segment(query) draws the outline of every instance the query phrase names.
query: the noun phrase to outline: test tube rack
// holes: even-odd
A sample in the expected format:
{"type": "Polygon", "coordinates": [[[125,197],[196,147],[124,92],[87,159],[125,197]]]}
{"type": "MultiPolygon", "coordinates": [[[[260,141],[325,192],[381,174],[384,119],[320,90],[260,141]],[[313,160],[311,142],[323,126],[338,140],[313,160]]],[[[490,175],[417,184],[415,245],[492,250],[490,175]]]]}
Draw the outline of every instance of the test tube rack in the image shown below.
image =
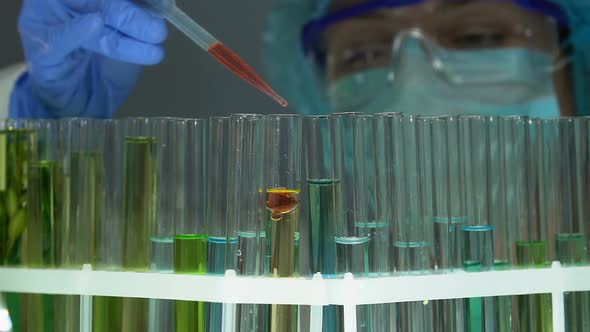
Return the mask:
{"type": "Polygon", "coordinates": [[[319,273],[310,278],[274,278],[237,276],[234,270],[229,270],[222,276],[100,271],[94,271],[88,263],[80,270],[0,268],[0,292],[10,292],[73,295],[81,295],[80,332],[90,332],[92,324],[92,296],[107,296],[199,301],[223,303],[223,332],[234,332],[235,304],[286,304],[310,306],[310,332],[322,331],[322,306],[331,304],[344,306],[344,327],[346,332],[356,332],[356,305],[424,301],[477,297],[521,295],[545,293],[552,294],[553,332],[565,332],[564,293],[569,292],[590,291],[590,266],[576,267],[562,267],[559,262],[553,262],[550,268],[534,269],[522,269],[471,273],[467,272],[452,272],[417,275],[389,276],[357,279],[350,273],[339,279],[324,279],[319,273]]]}

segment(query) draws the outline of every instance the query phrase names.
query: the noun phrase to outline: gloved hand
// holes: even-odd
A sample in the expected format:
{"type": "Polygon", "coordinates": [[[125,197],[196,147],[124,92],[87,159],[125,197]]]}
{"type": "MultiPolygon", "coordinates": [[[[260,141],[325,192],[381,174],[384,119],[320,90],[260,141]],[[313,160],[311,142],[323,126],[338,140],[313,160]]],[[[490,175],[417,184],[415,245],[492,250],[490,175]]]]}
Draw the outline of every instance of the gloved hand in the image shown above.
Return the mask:
{"type": "Polygon", "coordinates": [[[138,80],[143,65],[159,64],[164,55],[162,44],[167,36],[166,26],[163,20],[127,0],[24,0],[19,22],[19,29],[27,61],[28,71],[18,81],[11,97],[10,116],[14,118],[94,117],[101,118],[110,117],[128,96],[138,80]]]}

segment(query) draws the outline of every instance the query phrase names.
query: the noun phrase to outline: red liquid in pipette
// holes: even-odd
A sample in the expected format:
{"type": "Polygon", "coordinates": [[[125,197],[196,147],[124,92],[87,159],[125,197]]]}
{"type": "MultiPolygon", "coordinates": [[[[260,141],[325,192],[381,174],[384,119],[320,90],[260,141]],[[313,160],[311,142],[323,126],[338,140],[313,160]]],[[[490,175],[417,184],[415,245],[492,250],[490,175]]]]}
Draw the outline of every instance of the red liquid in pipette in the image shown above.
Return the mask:
{"type": "Polygon", "coordinates": [[[283,107],[287,106],[288,102],[274,91],[248,64],[235,53],[218,41],[210,47],[208,51],[214,58],[232,72],[265,94],[272,98],[283,107]]]}

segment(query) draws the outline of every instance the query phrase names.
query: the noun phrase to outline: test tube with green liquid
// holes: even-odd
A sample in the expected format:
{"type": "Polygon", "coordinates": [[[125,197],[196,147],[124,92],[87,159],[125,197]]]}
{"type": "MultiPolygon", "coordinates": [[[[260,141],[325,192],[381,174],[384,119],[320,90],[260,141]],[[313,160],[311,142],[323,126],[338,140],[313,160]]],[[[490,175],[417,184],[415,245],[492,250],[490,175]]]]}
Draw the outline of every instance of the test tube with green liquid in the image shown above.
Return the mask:
{"type": "MultiPolygon", "coordinates": [[[[175,220],[174,233],[174,272],[186,274],[205,274],[207,270],[207,247],[205,199],[206,190],[205,175],[206,166],[205,162],[207,143],[207,120],[195,119],[197,120],[187,120],[186,129],[187,142],[186,147],[186,155],[185,176],[186,180],[185,209],[184,217],[175,220]]],[[[175,332],[204,332],[206,328],[206,306],[204,302],[182,301],[175,301],[174,305],[175,315],[175,332]]]]}
{"type": "MultiPolygon", "coordinates": [[[[429,136],[427,120],[419,120],[414,116],[394,115],[391,119],[391,136],[394,142],[392,154],[394,162],[393,167],[395,207],[393,230],[393,245],[392,249],[395,271],[401,274],[424,273],[432,269],[430,258],[432,254],[433,230],[427,226],[433,218],[432,201],[432,177],[427,170],[428,162],[422,162],[423,158],[427,158],[430,151],[430,140],[424,140],[429,136]]],[[[401,331],[424,331],[433,329],[433,305],[430,301],[399,303],[395,305],[395,327],[401,331]]]]}
{"type": "MultiPolygon", "coordinates": [[[[307,186],[308,207],[308,219],[310,234],[310,253],[309,257],[311,273],[322,273],[323,278],[334,278],[336,274],[336,245],[334,239],[334,231],[341,208],[337,199],[340,194],[341,186],[340,179],[335,178],[332,165],[333,147],[329,116],[322,115],[305,117],[303,121],[305,135],[304,136],[305,166],[307,186]]],[[[336,306],[323,306],[323,332],[342,331],[342,310],[336,306]]]]}
{"type": "MultiPolygon", "coordinates": [[[[123,266],[123,270],[139,272],[149,271],[151,264],[151,247],[150,238],[154,233],[157,216],[157,194],[158,154],[157,140],[153,132],[154,121],[146,118],[126,119],[125,128],[125,152],[124,194],[123,266]]],[[[143,331],[148,329],[149,300],[136,298],[124,298],[122,305],[122,330],[128,331],[136,330],[143,331]]]]}
{"type": "MultiPolygon", "coordinates": [[[[466,116],[459,118],[459,132],[460,136],[462,172],[465,180],[463,190],[467,215],[466,224],[460,227],[460,247],[463,266],[464,270],[471,272],[487,271],[494,268],[494,227],[489,219],[489,208],[490,194],[488,182],[491,166],[489,162],[490,150],[490,128],[487,117],[481,116],[466,116]]],[[[465,299],[465,328],[469,331],[496,331],[496,299],[492,297],[465,299]]]]}
{"type": "MultiPolygon", "coordinates": [[[[154,232],[150,237],[151,249],[150,270],[159,273],[173,273],[174,249],[174,229],[175,221],[184,217],[184,210],[186,203],[185,157],[187,140],[186,133],[186,121],[173,118],[152,118],[153,125],[152,130],[157,142],[157,220],[154,232]]],[[[174,300],[149,299],[149,331],[174,331],[174,300]]]]}
{"type": "MultiPolygon", "coordinates": [[[[264,272],[266,228],[267,217],[264,187],[264,117],[256,114],[236,114],[231,116],[230,123],[229,162],[227,210],[228,215],[227,224],[228,239],[237,238],[237,247],[230,246],[227,251],[227,261],[232,264],[236,264],[234,268],[239,275],[254,276],[261,276],[264,272]]],[[[268,331],[268,315],[266,305],[250,304],[238,304],[236,310],[236,325],[235,330],[240,332],[259,331],[268,331]]]]}
{"type": "MultiPolygon", "coordinates": [[[[0,121],[0,266],[5,265],[17,266],[22,263],[21,250],[22,237],[26,227],[27,175],[28,164],[31,158],[36,152],[36,133],[32,130],[26,128],[27,120],[12,119],[10,120],[0,121]]],[[[20,295],[12,293],[5,296],[9,312],[12,316],[13,329],[18,332],[21,328],[20,315],[20,295]]]]}
{"type": "MultiPolygon", "coordinates": [[[[368,205],[365,173],[364,132],[364,115],[360,113],[336,113],[331,115],[331,136],[333,140],[333,155],[332,159],[333,177],[340,180],[340,190],[334,193],[335,220],[334,233],[334,239],[336,247],[336,274],[341,277],[346,273],[351,273],[358,278],[367,276],[369,265],[368,251],[370,238],[367,232],[368,217],[367,212],[368,205]]],[[[369,306],[357,306],[357,331],[368,331],[370,323],[369,317],[369,306]]]]}
{"type": "MultiPolygon", "coordinates": [[[[104,174],[102,180],[103,189],[102,193],[103,211],[102,209],[103,221],[99,225],[96,236],[98,246],[96,260],[93,264],[93,269],[111,271],[121,270],[123,253],[123,225],[124,169],[124,142],[125,136],[124,121],[116,120],[102,120],[104,133],[103,168],[104,174]]],[[[122,327],[122,298],[102,296],[94,296],[92,306],[92,328],[94,332],[120,331],[122,327]]]]}
{"type": "MultiPolygon", "coordinates": [[[[31,122],[31,128],[37,132],[37,148],[36,155],[32,157],[27,170],[27,180],[28,184],[26,213],[27,227],[23,237],[23,262],[25,266],[33,268],[53,268],[56,264],[56,229],[64,221],[64,183],[63,165],[61,159],[62,150],[61,139],[59,134],[60,126],[59,122],[55,120],[40,120],[31,122]]],[[[54,306],[55,296],[37,294],[23,295],[22,328],[28,331],[42,331],[54,329],[54,306]]]]}
{"type": "Polygon", "coordinates": [[[26,226],[27,178],[28,164],[32,156],[36,155],[37,147],[36,132],[26,127],[26,120],[5,120],[0,123],[0,265],[19,265],[21,261],[21,239],[26,226]]]}
{"type": "MultiPolygon", "coordinates": [[[[432,184],[433,192],[433,217],[432,221],[433,237],[434,269],[441,271],[449,271],[458,269],[462,267],[457,248],[459,241],[459,227],[466,222],[466,212],[460,189],[463,179],[460,173],[460,167],[457,117],[448,116],[446,117],[434,117],[427,119],[430,128],[433,180],[432,184]]],[[[463,300],[443,300],[433,302],[436,330],[444,331],[464,331],[463,320],[464,322],[463,300]]]]}
{"type": "MultiPolygon", "coordinates": [[[[229,138],[230,119],[226,117],[211,117],[209,121],[209,144],[212,148],[208,150],[207,164],[207,233],[208,237],[207,250],[207,274],[223,275],[227,269],[236,269],[235,256],[231,256],[232,260],[226,260],[228,252],[235,252],[237,245],[237,237],[228,237],[227,219],[228,179],[229,138]]],[[[222,303],[208,303],[207,308],[207,332],[220,332],[222,327],[222,303]]]]}
{"type": "MultiPolygon", "coordinates": [[[[542,174],[542,155],[551,149],[551,143],[543,140],[543,129],[539,121],[518,116],[512,117],[503,117],[499,119],[502,142],[506,200],[506,219],[510,225],[510,235],[512,233],[511,260],[518,268],[542,268],[550,265],[548,239],[548,223],[542,212],[545,207],[542,199],[543,191],[542,183],[548,180],[542,174]]],[[[518,327],[520,331],[553,331],[552,321],[551,294],[535,294],[516,297],[518,315],[514,317],[513,324],[518,327]]]]}
{"type": "MultiPolygon", "coordinates": [[[[300,212],[302,133],[302,118],[297,115],[282,114],[265,116],[265,143],[266,148],[264,166],[264,186],[267,215],[266,230],[267,252],[269,259],[268,271],[271,276],[276,278],[293,277],[299,274],[299,224],[300,212]]],[[[294,305],[270,305],[269,330],[273,332],[283,332],[298,331],[298,307],[294,305]]]]}
{"type": "MultiPolygon", "coordinates": [[[[589,133],[587,119],[562,118],[552,122],[546,121],[546,125],[557,126],[558,135],[557,142],[559,157],[557,161],[559,180],[559,200],[555,239],[555,249],[556,259],[566,266],[588,265],[589,261],[588,244],[588,238],[590,234],[590,228],[588,224],[588,201],[590,197],[587,186],[588,176],[587,142],[589,133]]],[[[584,331],[590,329],[590,292],[569,292],[565,295],[566,331],[584,331]]]]}

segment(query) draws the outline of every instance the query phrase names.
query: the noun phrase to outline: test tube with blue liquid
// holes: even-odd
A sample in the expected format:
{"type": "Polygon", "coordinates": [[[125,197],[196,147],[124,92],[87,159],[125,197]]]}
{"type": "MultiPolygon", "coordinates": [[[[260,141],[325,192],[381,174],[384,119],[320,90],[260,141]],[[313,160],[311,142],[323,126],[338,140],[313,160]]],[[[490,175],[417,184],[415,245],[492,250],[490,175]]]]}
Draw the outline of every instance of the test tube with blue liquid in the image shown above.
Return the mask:
{"type": "MultiPolygon", "coordinates": [[[[589,264],[588,239],[590,232],[587,216],[588,192],[587,181],[588,160],[582,159],[588,155],[586,149],[588,137],[587,124],[579,121],[587,121],[586,119],[563,118],[552,121],[551,126],[556,125],[558,129],[557,146],[559,153],[558,164],[559,180],[559,195],[558,214],[555,239],[555,251],[557,260],[564,266],[577,266],[589,264]]],[[[565,295],[566,331],[584,331],[590,329],[590,292],[567,292],[565,295]]]]}
{"type": "MultiPolygon", "coordinates": [[[[299,241],[300,203],[302,158],[302,119],[299,115],[283,114],[277,115],[266,115],[265,120],[265,141],[264,184],[267,215],[266,232],[266,242],[268,261],[267,271],[274,278],[293,277],[299,275],[299,241]]],[[[284,332],[297,331],[299,312],[297,305],[270,305],[270,332],[284,332]]]]}
{"type": "MultiPolygon", "coordinates": [[[[157,193],[157,220],[154,232],[150,239],[151,243],[151,271],[161,273],[174,273],[174,226],[176,222],[184,217],[185,195],[186,182],[184,174],[186,147],[186,122],[180,119],[168,118],[153,118],[153,128],[158,151],[157,164],[157,193]]],[[[150,299],[149,308],[149,331],[174,330],[174,301],[168,300],[150,299]]]]}
{"type": "MultiPolygon", "coordinates": [[[[489,219],[489,211],[490,193],[488,183],[490,172],[489,153],[489,130],[488,119],[483,116],[466,116],[459,119],[462,169],[465,178],[463,193],[465,198],[467,215],[466,224],[460,227],[460,246],[463,268],[469,272],[491,271],[494,266],[494,227],[489,219]]],[[[495,299],[491,297],[484,298],[471,298],[465,300],[465,326],[468,331],[496,331],[496,310],[495,299]]]]}
{"type": "MultiPolygon", "coordinates": [[[[340,194],[340,179],[334,177],[334,169],[332,165],[333,149],[330,116],[310,116],[304,118],[304,144],[306,168],[308,207],[308,215],[310,234],[310,268],[312,273],[321,272],[324,278],[334,278],[336,274],[336,244],[334,240],[334,232],[341,207],[337,198],[340,194]]],[[[323,331],[342,331],[342,310],[336,306],[324,306],[323,311],[323,331]]]]}
{"type": "MultiPolygon", "coordinates": [[[[235,269],[239,275],[250,276],[259,276],[264,274],[264,266],[266,255],[266,234],[265,229],[268,216],[267,214],[264,187],[264,116],[255,114],[236,114],[231,116],[230,122],[228,192],[227,204],[228,222],[228,238],[237,238],[237,247],[229,247],[228,253],[228,261],[236,263],[235,269]]],[[[236,312],[236,326],[234,330],[242,332],[257,331],[268,332],[268,306],[259,304],[238,304],[236,312]]]]}
{"type": "MultiPolygon", "coordinates": [[[[206,168],[205,164],[207,141],[207,121],[200,119],[186,120],[186,138],[184,175],[186,190],[184,197],[184,214],[175,220],[174,231],[174,257],[173,264],[175,273],[203,275],[207,272],[207,246],[205,200],[206,190],[205,180],[206,168]]],[[[184,301],[174,301],[174,330],[178,332],[191,331],[206,331],[206,307],[204,302],[184,301]]]]}
{"type": "MultiPolygon", "coordinates": [[[[206,213],[208,241],[207,246],[207,274],[223,275],[226,269],[236,269],[236,256],[228,256],[227,252],[235,252],[237,245],[237,237],[228,237],[227,228],[228,169],[228,160],[230,117],[213,117],[209,119],[208,141],[210,147],[207,152],[207,204],[206,213]],[[226,257],[232,259],[226,261],[226,257]]],[[[222,303],[209,303],[207,313],[207,332],[220,332],[222,321],[222,303]]]]}

